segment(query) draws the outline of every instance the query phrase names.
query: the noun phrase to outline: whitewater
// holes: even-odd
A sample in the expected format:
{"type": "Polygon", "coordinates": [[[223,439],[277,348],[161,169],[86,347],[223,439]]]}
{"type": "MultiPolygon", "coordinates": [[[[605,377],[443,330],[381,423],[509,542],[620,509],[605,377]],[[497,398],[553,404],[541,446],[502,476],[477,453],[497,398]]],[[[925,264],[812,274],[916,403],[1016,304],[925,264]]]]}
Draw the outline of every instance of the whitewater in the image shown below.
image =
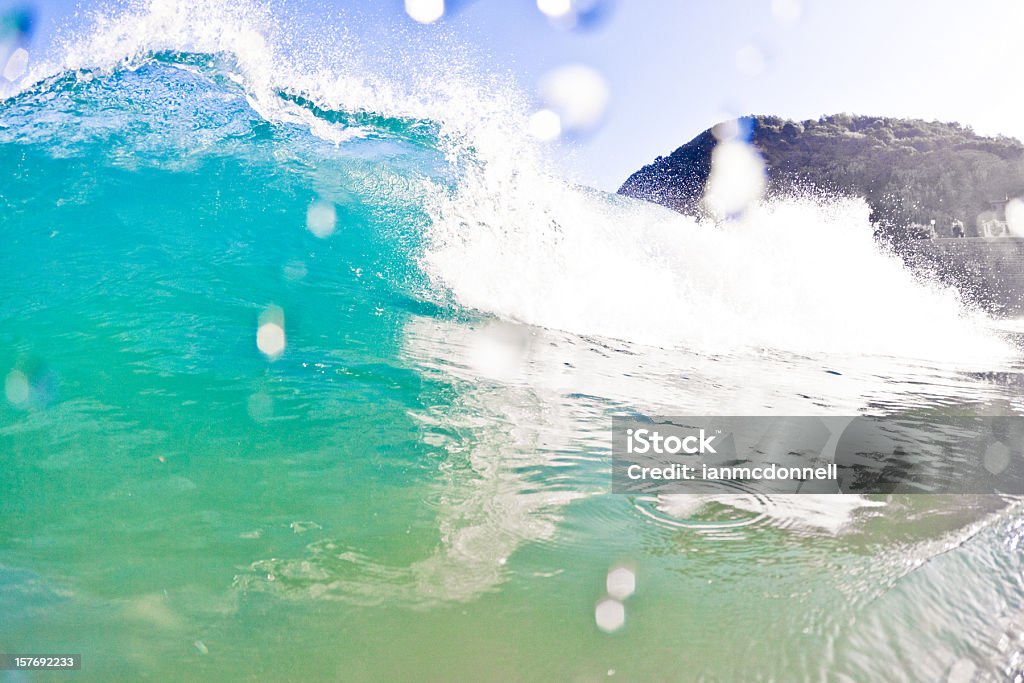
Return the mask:
{"type": "Polygon", "coordinates": [[[474,55],[445,40],[418,60],[376,53],[339,28],[299,32],[279,6],[155,1],[114,7],[40,57],[0,104],[0,204],[5,248],[0,257],[0,364],[7,399],[0,406],[0,609],[0,651],[23,651],[33,643],[65,642],[91,654],[86,679],[186,677],[193,680],[321,678],[396,679],[427,671],[431,680],[465,679],[513,671],[516,678],[680,678],[698,658],[711,678],[895,677],[940,679],[956,666],[998,675],[1020,666],[1021,516],[1017,500],[983,496],[625,496],[609,494],[611,415],[846,415],[899,413],[1021,415],[1021,331],[966,305],[954,289],[921,279],[875,242],[864,202],[803,197],[766,199],[733,221],[700,220],[560,178],[548,149],[529,135],[530,98],[512,81],[488,74],[474,55]],[[624,600],[625,626],[613,634],[594,627],[609,571],[618,566],[636,574],[638,593],[624,600]]]}

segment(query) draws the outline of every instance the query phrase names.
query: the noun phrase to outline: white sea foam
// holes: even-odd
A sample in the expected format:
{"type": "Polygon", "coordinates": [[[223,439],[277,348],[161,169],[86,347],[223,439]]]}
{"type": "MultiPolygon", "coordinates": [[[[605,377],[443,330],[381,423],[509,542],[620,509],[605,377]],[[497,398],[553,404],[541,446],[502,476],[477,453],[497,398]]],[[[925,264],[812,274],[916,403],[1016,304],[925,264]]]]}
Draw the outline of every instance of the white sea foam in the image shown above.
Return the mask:
{"type": "Polygon", "coordinates": [[[994,360],[1010,351],[986,331],[983,316],[965,310],[954,291],[918,281],[897,258],[883,253],[873,240],[867,207],[861,202],[824,203],[809,200],[766,203],[748,212],[740,221],[719,225],[702,223],[662,209],[601,197],[537,177],[523,180],[503,195],[473,195],[481,186],[463,186],[463,195],[436,213],[424,264],[430,274],[451,290],[462,305],[534,325],[649,344],[721,351],[745,348],[771,348],[796,352],[827,351],[949,359],[994,360]]]}

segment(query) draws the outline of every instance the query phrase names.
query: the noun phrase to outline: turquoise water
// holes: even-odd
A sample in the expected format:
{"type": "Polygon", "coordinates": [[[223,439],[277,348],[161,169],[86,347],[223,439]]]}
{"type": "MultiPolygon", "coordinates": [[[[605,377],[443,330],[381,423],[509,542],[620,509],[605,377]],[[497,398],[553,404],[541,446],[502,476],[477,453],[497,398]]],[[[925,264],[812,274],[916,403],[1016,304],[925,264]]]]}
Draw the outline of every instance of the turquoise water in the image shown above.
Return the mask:
{"type": "MultiPolygon", "coordinates": [[[[298,88],[254,88],[250,72],[225,55],[147,51],[118,66],[57,72],[0,105],[0,205],[5,247],[0,254],[0,367],[6,381],[0,415],[0,652],[81,652],[84,680],[934,680],[971,674],[1000,678],[1022,669],[1022,513],[1016,501],[987,497],[765,498],[707,501],[610,495],[609,432],[613,414],[874,414],[911,409],[1021,414],[1019,332],[961,308],[954,294],[915,281],[896,261],[877,252],[860,208],[802,203],[775,206],[732,228],[706,225],[545,177],[534,150],[404,108],[341,107],[298,88]],[[608,572],[618,566],[636,575],[636,593],[624,599],[625,623],[609,634],[595,623],[608,572]]],[[[47,680],[69,674],[10,676],[9,680],[47,680]]]]}

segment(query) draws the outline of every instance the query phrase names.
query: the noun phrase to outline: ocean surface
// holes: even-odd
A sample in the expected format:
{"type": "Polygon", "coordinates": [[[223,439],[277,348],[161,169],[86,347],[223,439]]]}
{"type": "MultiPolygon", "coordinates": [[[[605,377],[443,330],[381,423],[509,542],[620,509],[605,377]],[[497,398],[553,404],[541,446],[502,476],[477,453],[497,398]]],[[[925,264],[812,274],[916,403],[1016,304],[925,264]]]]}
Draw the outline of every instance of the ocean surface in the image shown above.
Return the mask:
{"type": "MultiPolygon", "coordinates": [[[[0,104],[0,378],[0,652],[72,652],[84,655],[79,680],[958,680],[1001,680],[1024,672],[1024,507],[997,496],[789,496],[708,500],[610,494],[610,432],[612,415],[883,415],[900,412],[1024,414],[1021,323],[993,320],[962,305],[956,292],[917,279],[874,243],[864,204],[807,199],[764,203],[738,220],[715,225],[569,183],[550,173],[544,150],[530,143],[519,96],[501,84],[443,73],[402,86],[318,56],[291,61],[254,18],[238,14],[199,22],[155,10],[106,20],[37,70],[0,104]],[[625,623],[599,628],[609,572],[620,567],[636,578],[636,591],[621,600],[625,623]]],[[[63,679],[63,675],[0,674],[0,681],[63,679]]]]}

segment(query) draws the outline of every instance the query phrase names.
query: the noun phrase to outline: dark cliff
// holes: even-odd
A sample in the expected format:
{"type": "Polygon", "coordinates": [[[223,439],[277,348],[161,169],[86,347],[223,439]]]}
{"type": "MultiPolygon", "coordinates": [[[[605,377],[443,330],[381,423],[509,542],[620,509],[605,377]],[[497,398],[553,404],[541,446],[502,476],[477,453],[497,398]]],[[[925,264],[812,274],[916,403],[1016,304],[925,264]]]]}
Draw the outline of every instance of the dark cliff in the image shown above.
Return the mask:
{"type": "MultiPolygon", "coordinates": [[[[883,234],[896,240],[914,236],[914,224],[928,225],[934,219],[940,234],[946,234],[954,221],[962,221],[969,236],[978,234],[979,220],[990,218],[1001,209],[1000,199],[1024,194],[1024,144],[1014,138],[982,137],[960,124],[841,114],[798,123],[769,115],[742,118],[741,129],[765,159],[769,195],[815,192],[820,194],[864,197],[872,210],[872,220],[883,234]]],[[[711,163],[711,155],[717,141],[709,129],[665,157],[660,157],[630,176],[619,190],[620,194],[649,200],[688,214],[698,213],[711,163]]]]}

